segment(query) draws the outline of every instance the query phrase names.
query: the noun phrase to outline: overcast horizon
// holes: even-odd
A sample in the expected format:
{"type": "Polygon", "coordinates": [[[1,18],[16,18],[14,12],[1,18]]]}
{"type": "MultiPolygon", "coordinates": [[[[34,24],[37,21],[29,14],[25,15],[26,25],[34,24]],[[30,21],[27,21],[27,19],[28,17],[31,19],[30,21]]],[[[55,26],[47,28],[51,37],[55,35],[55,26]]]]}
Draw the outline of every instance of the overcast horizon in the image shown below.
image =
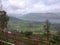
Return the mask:
{"type": "Polygon", "coordinates": [[[56,12],[60,12],[60,0],[2,0],[3,5],[3,9],[7,11],[8,14],[20,14],[33,13],[46,13],[50,12],[55,13],[56,12]]]}

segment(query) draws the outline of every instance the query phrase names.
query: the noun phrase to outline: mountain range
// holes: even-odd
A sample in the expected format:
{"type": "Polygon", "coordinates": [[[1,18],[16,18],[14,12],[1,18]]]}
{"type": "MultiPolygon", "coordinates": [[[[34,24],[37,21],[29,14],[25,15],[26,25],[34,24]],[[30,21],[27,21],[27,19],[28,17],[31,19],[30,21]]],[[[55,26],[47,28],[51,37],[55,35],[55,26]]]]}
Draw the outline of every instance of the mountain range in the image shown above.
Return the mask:
{"type": "Polygon", "coordinates": [[[24,16],[19,17],[19,19],[27,20],[32,21],[44,22],[44,21],[48,20],[52,23],[60,23],[60,13],[27,13],[29,14],[25,14],[24,16]]]}
{"type": "Polygon", "coordinates": [[[23,14],[18,15],[20,14],[17,15],[11,14],[9,16],[15,17],[21,20],[21,19],[27,21],[25,20],[31,21],[42,22],[46,22],[44,21],[48,20],[52,23],[60,23],[60,13],[29,13],[22,15],[23,14]]]}
{"type": "Polygon", "coordinates": [[[36,27],[37,27],[43,24],[45,22],[42,22],[30,21],[19,19],[15,17],[11,17],[11,15],[9,18],[8,25],[7,25],[9,30],[13,30],[11,31],[16,30],[29,30],[29,28],[36,27]]]}
{"type": "MultiPolygon", "coordinates": [[[[13,31],[14,30],[21,30],[19,31],[24,30],[22,31],[26,30],[30,30],[32,27],[33,30],[38,30],[36,31],[43,30],[44,30],[43,27],[44,24],[46,24],[46,22],[43,22],[39,21],[41,22],[37,21],[25,20],[14,17],[11,17],[10,15],[8,25],[8,29],[13,31]],[[35,28],[36,28],[37,29],[35,29],[35,28]]],[[[54,23],[52,24],[51,22],[51,30],[54,29],[52,30],[56,30],[60,29],[60,23],[54,23]]]]}

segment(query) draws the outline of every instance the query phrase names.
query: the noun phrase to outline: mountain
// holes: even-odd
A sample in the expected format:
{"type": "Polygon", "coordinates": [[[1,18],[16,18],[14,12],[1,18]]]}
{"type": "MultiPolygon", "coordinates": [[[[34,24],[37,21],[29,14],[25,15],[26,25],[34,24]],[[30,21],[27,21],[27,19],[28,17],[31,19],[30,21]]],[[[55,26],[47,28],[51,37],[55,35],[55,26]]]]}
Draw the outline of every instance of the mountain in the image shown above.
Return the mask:
{"type": "MultiPolygon", "coordinates": [[[[9,30],[12,31],[16,31],[14,30],[19,31],[30,31],[37,32],[41,32],[42,31],[43,32],[44,31],[44,27],[43,26],[47,23],[43,22],[30,21],[19,19],[15,17],[9,17],[9,20],[8,25],[7,25],[9,30]]],[[[60,24],[51,24],[51,28],[49,29],[54,30],[59,30],[60,28],[60,24]]]]}
{"type": "Polygon", "coordinates": [[[9,20],[10,21],[17,22],[18,21],[22,21],[22,20],[15,17],[11,17],[10,15],[9,20]]]}
{"type": "Polygon", "coordinates": [[[9,17],[8,28],[10,30],[30,30],[30,28],[34,28],[39,26],[43,24],[45,22],[38,22],[32,21],[28,21],[16,18],[17,17],[9,17]]]}
{"type": "Polygon", "coordinates": [[[27,13],[29,14],[25,14],[22,18],[26,18],[27,19],[28,18],[29,19],[33,18],[31,19],[37,18],[35,19],[39,18],[37,19],[44,18],[49,18],[47,19],[54,18],[59,18],[60,20],[60,13],[27,13]]]}
{"type": "Polygon", "coordinates": [[[51,21],[52,23],[57,22],[55,23],[60,23],[59,19],[60,21],[60,13],[29,13],[27,14],[23,15],[25,16],[20,17],[20,19],[33,21],[41,21],[39,22],[44,21],[48,20],[47,19],[51,21]]]}
{"type": "Polygon", "coordinates": [[[22,22],[24,22],[22,20],[15,17],[13,17],[9,16],[8,27],[9,30],[15,30],[16,29],[16,25],[17,26],[22,22]]]}

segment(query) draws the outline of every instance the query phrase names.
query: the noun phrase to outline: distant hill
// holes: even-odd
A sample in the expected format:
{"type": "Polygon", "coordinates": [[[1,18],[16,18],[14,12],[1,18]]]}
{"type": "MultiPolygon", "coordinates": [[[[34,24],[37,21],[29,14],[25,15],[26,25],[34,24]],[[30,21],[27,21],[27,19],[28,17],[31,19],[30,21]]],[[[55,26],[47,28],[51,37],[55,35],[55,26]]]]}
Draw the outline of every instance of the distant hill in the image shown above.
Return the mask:
{"type": "Polygon", "coordinates": [[[15,22],[19,21],[23,21],[22,20],[15,17],[9,17],[9,21],[14,21],[12,22],[16,21],[15,22]]]}
{"type": "Polygon", "coordinates": [[[52,22],[60,23],[59,19],[60,21],[60,13],[29,13],[27,14],[26,14],[20,18],[20,19],[33,21],[39,21],[40,22],[48,20],[47,19],[51,21],[52,22]]]}
{"type": "Polygon", "coordinates": [[[10,30],[15,30],[17,25],[20,25],[18,24],[22,22],[22,20],[15,17],[11,17],[9,16],[8,28],[10,30]]]}
{"type": "MultiPolygon", "coordinates": [[[[8,28],[10,31],[15,31],[13,30],[22,31],[35,31],[39,32],[44,30],[44,27],[43,27],[45,23],[46,22],[42,22],[32,21],[27,20],[29,21],[25,20],[19,19],[15,17],[9,17],[8,28]]],[[[50,30],[59,30],[60,28],[60,24],[51,24],[51,26],[50,30]]]]}
{"type": "Polygon", "coordinates": [[[28,19],[33,19],[36,18],[34,19],[46,18],[50,19],[51,18],[59,18],[60,20],[60,13],[27,13],[29,14],[25,14],[25,16],[21,17],[25,19],[25,18],[28,19]]]}
{"type": "Polygon", "coordinates": [[[33,28],[31,27],[37,27],[43,24],[45,22],[38,22],[32,21],[28,21],[16,18],[17,17],[9,17],[8,28],[9,30],[28,30],[29,28],[29,27],[33,28]],[[28,28],[28,29],[27,29],[27,28],[28,28]]]}

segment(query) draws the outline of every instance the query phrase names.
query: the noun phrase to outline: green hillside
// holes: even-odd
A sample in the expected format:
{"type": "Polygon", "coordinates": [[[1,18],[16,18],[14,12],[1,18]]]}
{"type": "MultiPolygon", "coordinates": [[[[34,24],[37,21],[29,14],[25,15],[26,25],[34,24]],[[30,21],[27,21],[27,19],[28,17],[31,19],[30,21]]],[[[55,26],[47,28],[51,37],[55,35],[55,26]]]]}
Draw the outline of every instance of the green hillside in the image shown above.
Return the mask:
{"type": "MultiPolygon", "coordinates": [[[[34,33],[40,33],[40,32],[44,32],[44,27],[43,27],[45,25],[45,22],[26,21],[26,20],[19,19],[14,17],[11,17],[9,18],[9,22],[8,22],[8,28],[10,31],[15,31],[16,30],[16,31],[33,31],[34,33]]],[[[57,24],[51,25],[50,27],[51,27],[50,30],[53,31],[53,32],[59,29],[59,28],[56,28],[57,27],[59,26],[57,24]],[[56,26],[54,27],[54,26],[56,26]],[[57,25],[57,26],[56,25],[57,25]],[[55,28],[56,28],[56,29],[55,28]]]]}
{"type": "Polygon", "coordinates": [[[8,29],[11,30],[24,31],[35,31],[39,32],[39,31],[43,30],[43,24],[45,23],[40,22],[28,21],[23,20],[15,18],[16,17],[10,17],[9,20],[8,25],[8,29]]]}
{"type": "Polygon", "coordinates": [[[55,19],[60,19],[60,15],[59,17],[60,14],[58,13],[27,13],[29,14],[26,14],[20,18],[24,19],[29,20],[30,20],[34,19],[32,20],[38,20],[42,18],[43,20],[43,18],[46,19],[52,19],[50,18],[55,19]]]}

